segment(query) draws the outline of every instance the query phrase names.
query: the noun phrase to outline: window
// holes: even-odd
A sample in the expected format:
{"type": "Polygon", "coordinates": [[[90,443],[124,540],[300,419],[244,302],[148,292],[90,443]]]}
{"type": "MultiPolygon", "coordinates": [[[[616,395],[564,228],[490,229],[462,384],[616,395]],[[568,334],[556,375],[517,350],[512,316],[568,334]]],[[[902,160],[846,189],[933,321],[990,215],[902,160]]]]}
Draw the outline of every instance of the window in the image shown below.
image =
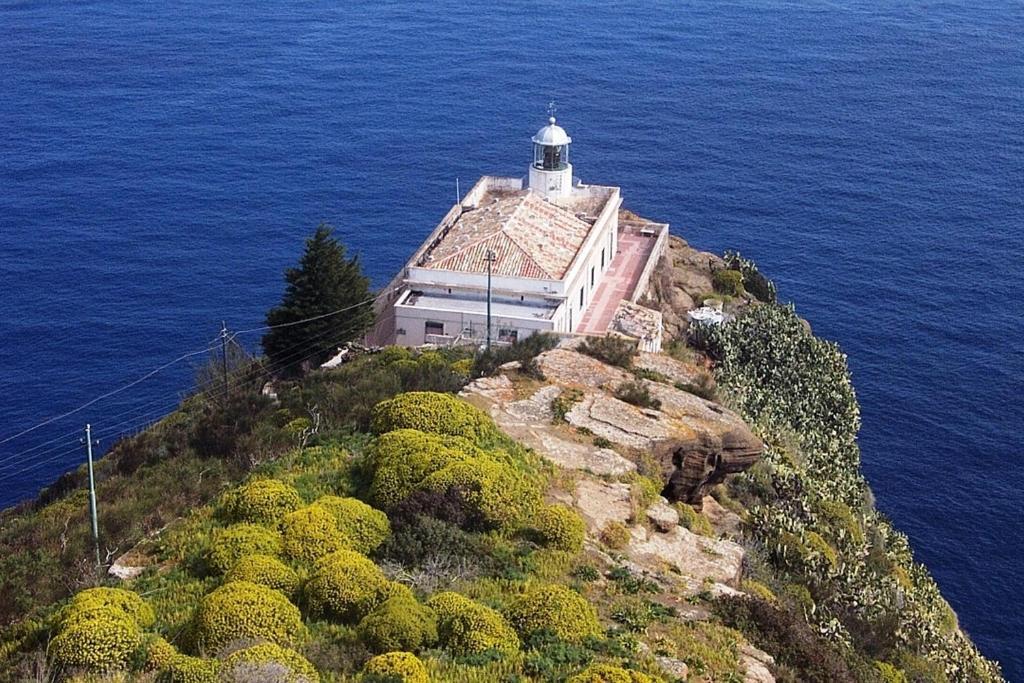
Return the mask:
{"type": "Polygon", "coordinates": [[[581,309],[581,311],[584,305],[584,289],[582,286],[579,293],[579,301],[581,309]]]}
{"type": "Polygon", "coordinates": [[[601,255],[601,267],[603,271],[605,264],[605,253],[606,249],[602,248],[601,255]]]}
{"type": "Polygon", "coordinates": [[[518,329],[499,328],[498,341],[512,343],[516,342],[518,338],[518,329]]]}
{"type": "Polygon", "coordinates": [[[590,273],[590,284],[591,288],[593,288],[595,283],[595,267],[592,266],[590,273]]]}
{"type": "Polygon", "coordinates": [[[426,321],[425,326],[425,335],[429,336],[432,335],[444,335],[444,323],[442,322],[426,321]]]}

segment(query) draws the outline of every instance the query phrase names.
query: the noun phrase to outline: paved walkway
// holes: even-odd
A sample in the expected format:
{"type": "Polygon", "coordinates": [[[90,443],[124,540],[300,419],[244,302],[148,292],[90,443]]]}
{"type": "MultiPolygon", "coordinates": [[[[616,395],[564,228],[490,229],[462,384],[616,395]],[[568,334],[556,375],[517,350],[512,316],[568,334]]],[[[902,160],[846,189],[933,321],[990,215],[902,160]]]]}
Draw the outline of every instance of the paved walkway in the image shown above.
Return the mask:
{"type": "Polygon", "coordinates": [[[604,334],[611,323],[615,312],[620,302],[631,297],[656,243],[657,235],[645,236],[630,230],[625,230],[619,234],[618,251],[601,281],[576,331],[582,334],[604,334]]]}

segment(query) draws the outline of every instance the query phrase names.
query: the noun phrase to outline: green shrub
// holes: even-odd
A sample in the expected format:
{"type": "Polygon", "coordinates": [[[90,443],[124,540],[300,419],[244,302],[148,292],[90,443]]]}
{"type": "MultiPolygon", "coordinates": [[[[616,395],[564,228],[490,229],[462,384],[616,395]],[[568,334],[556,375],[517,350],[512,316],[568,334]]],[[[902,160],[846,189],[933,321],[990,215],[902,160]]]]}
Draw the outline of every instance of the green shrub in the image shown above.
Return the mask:
{"type": "Polygon", "coordinates": [[[456,656],[467,656],[491,650],[507,654],[515,653],[519,648],[519,638],[500,613],[492,609],[454,592],[444,592],[433,595],[426,603],[436,613],[438,624],[438,635],[440,643],[456,656]]]}
{"type": "Polygon", "coordinates": [[[144,645],[145,655],[145,669],[151,671],[166,671],[180,654],[174,646],[161,636],[151,636],[144,645]]]}
{"type": "Polygon", "coordinates": [[[272,643],[260,643],[231,653],[224,660],[222,668],[222,677],[230,680],[243,681],[272,680],[276,683],[319,683],[319,674],[310,662],[297,652],[272,643]]]}
{"type": "Polygon", "coordinates": [[[547,630],[563,641],[572,642],[580,642],[587,638],[600,636],[602,632],[594,607],[582,596],[568,588],[555,584],[534,586],[510,605],[508,614],[510,622],[522,638],[527,639],[540,632],[547,630]]]}
{"type": "Polygon", "coordinates": [[[151,606],[136,593],[125,589],[105,587],[97,587],[81,591],[74,596],[64,611],[64,619],[71,617],[76,613],[93,610],[98,607],[113,607],[121,610],[135,621],[141,629],[147,629],[155,623],[155,613],[151,606]]]}
{"type": "Polygon", "coordinates": [[[126,668],[143,643],[143,633],[134,618],[118,607],[107,605],[100,605],[77,612],[67,620],[49,646],[49,657],[59,667],[70,669],[80,668],[99,672],[126,668]]]}
{"type": "Polygon", "coordinates": [[[632,537],[628,528],[620,522],[612,520],[607,522],[601,532],[600,537],[601,542],[610,549],[616,550],[620,550],[628,546],[632,537]]]}
{"type": "Polygon", "coordinates": [[[347,540],[339,530],[336,518],[328,509],[315,505],[310,505],[288,514],[284,518],[282,526],[283,545],[284,553],[294,560],[305,562],[313,562],[331,553],[348,548],[347,540]]]}
{"type": "Polygon", "coordinates": [[[741,590],[752,596],[770,603],[777,603],[778,599],[774,592],[765,584],[759,581],[752,579],[743,579],[740,586],[741,590]]]}
{"type": "Polygon", "coordinates": [[[569,678],[567,683],[658,683],[662,680],[640,672],[624,669],[620,667],[608,664],[592,664],[583,671],[569,678]]]}
{"type": "Polygon", "coordinates": [[[472,461],[458,462],[449,465],[425,478],[420,485],[423,490],[441,492],[456,489],[486,529],[513,529],[532,513],[540,501],[540,489],[531,478],[507,465],[482,457],[472,461]]]}
{"type": "Polygon", "coordinates": [[[559,342],[559,336],[549,333],[537,332],[522,339],[518,339],[509,346],[494,346],[491,350],[480,353],[474,358],[471,376],[474,378],[496,374],[498,368],[508,362],[516,361],[520,363],[522,373],[539,380],[545,379],[536,360],[537,355],[556,347],[559,342]]]}
{"type": "Polygon", "coordinates": [[[384,653],[394,651],[409,651],[414,652],[431,645],[437,640],[437,630],[436,617],[432,609],[424,606],[408,595],[397,595],[386,600],[371,610],[359,623],[357,631],[363,643],[374,653],[384,653]]]}
{"type": "Polygon", "coordinates": [[[575,554],[581,551],[584,543],[586,527],[584,521],[577,512],[563,505],[547,505],[541,507],[535,514],[531,523],[531,527],[540,543],[546,547],[575,554]]]}
{"type": "Polygon", "coordinates": [[[729,296],[738,296],[744,293],[743,284],[743,275],[739,270],[726,269],[715,271],[713,275],[713,287],[716,292],[729,296]]]}
{"type": "Polygon", "coordinates": [[[346,541],[347,547],[364,554],[371,553],[381,545],[390,533],[390,526],[387,516],[382,512],[357,499],[334,496],[325,496],[314,501],[313,505],[324,509],[331,513],[336,521],[338,530],[346,541]]]}
{"type": "Polygon", "coordinates": [[[556,397],[551,400],[550,405],[553,417],[551,421],[555,424],[567,422],[566,415],[572,410],[573,406],[581,401],[584,397],[584,391],[574,388],[564,388],[556,397]]]}
{"type": "Polygon", "coordinates": [[[635,380],[619,384],[614,390],[613,395],[620,400],[642,408],[658,410],[661,406],[661,401],[651,396],[650,390],[644,383],[635,380]]]}
{"type": "Polygon", "coordinates": [[[403,429],[384,434],[378,438],[371,452],[373,475],[370,491],[371,500],[380,507],[388,511],[409,495],[424,478],[450,464],[481,456],[482,452],[466,439],[433,434],[411,429],[403,429]]]}
{"type": "Polygon", "coordinates": [[[166,677],[170,683],[222,683],[220,675],[221,669],[221,661],[214,659],[208,659],[183,655],[178,655],[166,670],[166,677]]]}
{"type": "Polygon", "coordinates": [[[268,555],[251,555],[240,560],[225,575],[225,582],[240,581],[246,581],[277,590],[290,597],[295,594],[299,583],[299,578],[295,571],[276,558],[268,555]]]}
{"type": "Polygon", "coordinates": [[[228,571],[243,557],[258,554],[277,556],[281,550],[281,534],[263,526],[246,523],[238,523],[213,532],[208,558],[210,566],[220,573],[228,571]]]}
{"type": "Polygon", "coordinates": [[[830,569],[834,570],[838,567],[839,559],[836,550],[829,545],[822,536],[817,533],[812,531],[805,532],[805,539],[806,546],[810,552],[824,560],[828,565],[830,569]]]}
{"type": "Polygon", "coordinates": [[[367,662],[363,669],[363,682],[368,683],[429,683],[429,678],[427,670],[423,663],[414,654],[407,652],[391,652],[374,657],[367,662]]]}
{"type": "Polygon", "coordinates": [[[296,489],[283,481],[271,479],[263,479],[249,482],[226,494],[222,503],[223,513],[234,521],[273,525],[278,524],[285,515],[298,509],[303,503],[296,489]]]}
{"type": "Polygon", "coordinates": [[[635,357],[638,353],[636,342],[622,337],[608,335],[601,337],[589,337],[577,348],[580,352],[595,358],[607,364],[627,369],[631,368],[635,357]]]}
{"type": "Polygon", "coordinates": [[[777,292],[776,285],[761,273],[754,262],[743,257],[739,252],[728,251],[722,256],[730,269],[741,271],[743,278],[743,289],[754,296],[760,301],[768,303],[775,303],[777,299],[777,292]]]}
{"type": "Polygon", "coordinates": [[[361,554],[348,550],[340,550],[318,560],[305,587],[306,599],[313,614],[332,616],[346,623],[354,623],[365,617],[367,613],[392,595],[410,592],[402,586],[389,581],[373,562],[361,554]]]}
{"type": "Polygon", "coordinates": [[[197,644],[202,651],[217,652],[227,644],[240,639],[262,639],[282,645],[293,645],[304,639],[305,630],[299,610],[281,593],[268,587],[244,581],[226,583],[203,598],[197,607],[194,624],[197,644]]]}
{"type": "Polygon", "coordinates": [[[465,437],[475,442],[492,438],[497,432],[491,419],[486,413],[453,395],[433,392],[408,392],[381,403],[374,407],[371,428],[377,434],[408,428],[431,433],[465,437]]]}
{"type": "Polygon", "coordinates": [[[875,666],[881,677],[883,683],[908,683],[908,679],[905,673],[900,669],[888,663],[880,661],[876,661],[875,666]]]}
{"type": "Polygon", "coordinates": [[[656,644],[656,652],[684,660],[690,668],[691,675],[700,676],[702,680],[724,681],[737,679],[741,681],[743,668],[740,659],[740,647],[746,643],[742,634],[735,630],[714,622],[698,621],[699,622],[670,623],[660,636],[656,644]]]}
{"type": "Polygon", "coordinates": [[[853,512],[849,505],[841,501],[829,500],[823,500],[818,503],[818,512],[828,526],[830,538],[840,544],[862,545],[865,539],[862,525],[853,512]]]}
{"type": "Polygon", "coordinates": [[[677,502],[674,506],[679,514],[680,525],[692,532],[699,535],[709,537],[714,536],[714,531],[709,519],[701,513],[696,511],[693,507],[685,503],[677,502]]]}

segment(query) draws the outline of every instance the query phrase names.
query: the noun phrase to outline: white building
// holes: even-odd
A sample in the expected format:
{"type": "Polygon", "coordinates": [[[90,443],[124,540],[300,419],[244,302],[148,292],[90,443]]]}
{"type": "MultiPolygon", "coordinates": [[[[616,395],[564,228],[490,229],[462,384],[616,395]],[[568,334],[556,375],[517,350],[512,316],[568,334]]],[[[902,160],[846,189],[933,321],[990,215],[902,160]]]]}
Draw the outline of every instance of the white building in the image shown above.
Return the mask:
{"type": "MultiPolygon", "coordinates": [[[[388,296],[383,298],[375,341],[409,346],[477,342],[487,338],[488,294],[490,290],[491,339],[499,343],[514,341],[540,330],[561,333],[604,333],[621,299],[636,301],[642,291],[619,292],[618,282],[607,278],[625,233],[620,226],[620,188],[585,184],[574,178],[569,156],[571,139],[553,118],[533,136],[533,159],[526,179],[484,176],[441,221],[388,288],[388,296]]],[[[664,245],[668,225],[631,221],[628,238],[640,245],[618,263],[628,267],[624,287],[641,291],[664,245]],[[639,273],[636,258],[645,259],[639,273]]]]}

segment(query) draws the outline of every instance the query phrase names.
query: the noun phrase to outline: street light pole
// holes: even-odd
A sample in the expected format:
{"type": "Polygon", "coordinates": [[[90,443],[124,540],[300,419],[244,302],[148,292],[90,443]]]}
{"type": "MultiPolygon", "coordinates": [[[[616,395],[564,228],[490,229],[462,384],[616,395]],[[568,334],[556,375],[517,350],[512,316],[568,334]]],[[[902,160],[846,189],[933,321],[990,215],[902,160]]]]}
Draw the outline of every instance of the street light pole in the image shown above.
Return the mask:
{"type": "Polygon", "coordinates": [[[492,289],[492,266],[496,259],[496,253],[492,250],[488,249],[485,256],[485,260],[487,264],[487,293],[486,316],[486,349],[489,353],[491,346],[492,334],[491,311],[492,289]]]}

